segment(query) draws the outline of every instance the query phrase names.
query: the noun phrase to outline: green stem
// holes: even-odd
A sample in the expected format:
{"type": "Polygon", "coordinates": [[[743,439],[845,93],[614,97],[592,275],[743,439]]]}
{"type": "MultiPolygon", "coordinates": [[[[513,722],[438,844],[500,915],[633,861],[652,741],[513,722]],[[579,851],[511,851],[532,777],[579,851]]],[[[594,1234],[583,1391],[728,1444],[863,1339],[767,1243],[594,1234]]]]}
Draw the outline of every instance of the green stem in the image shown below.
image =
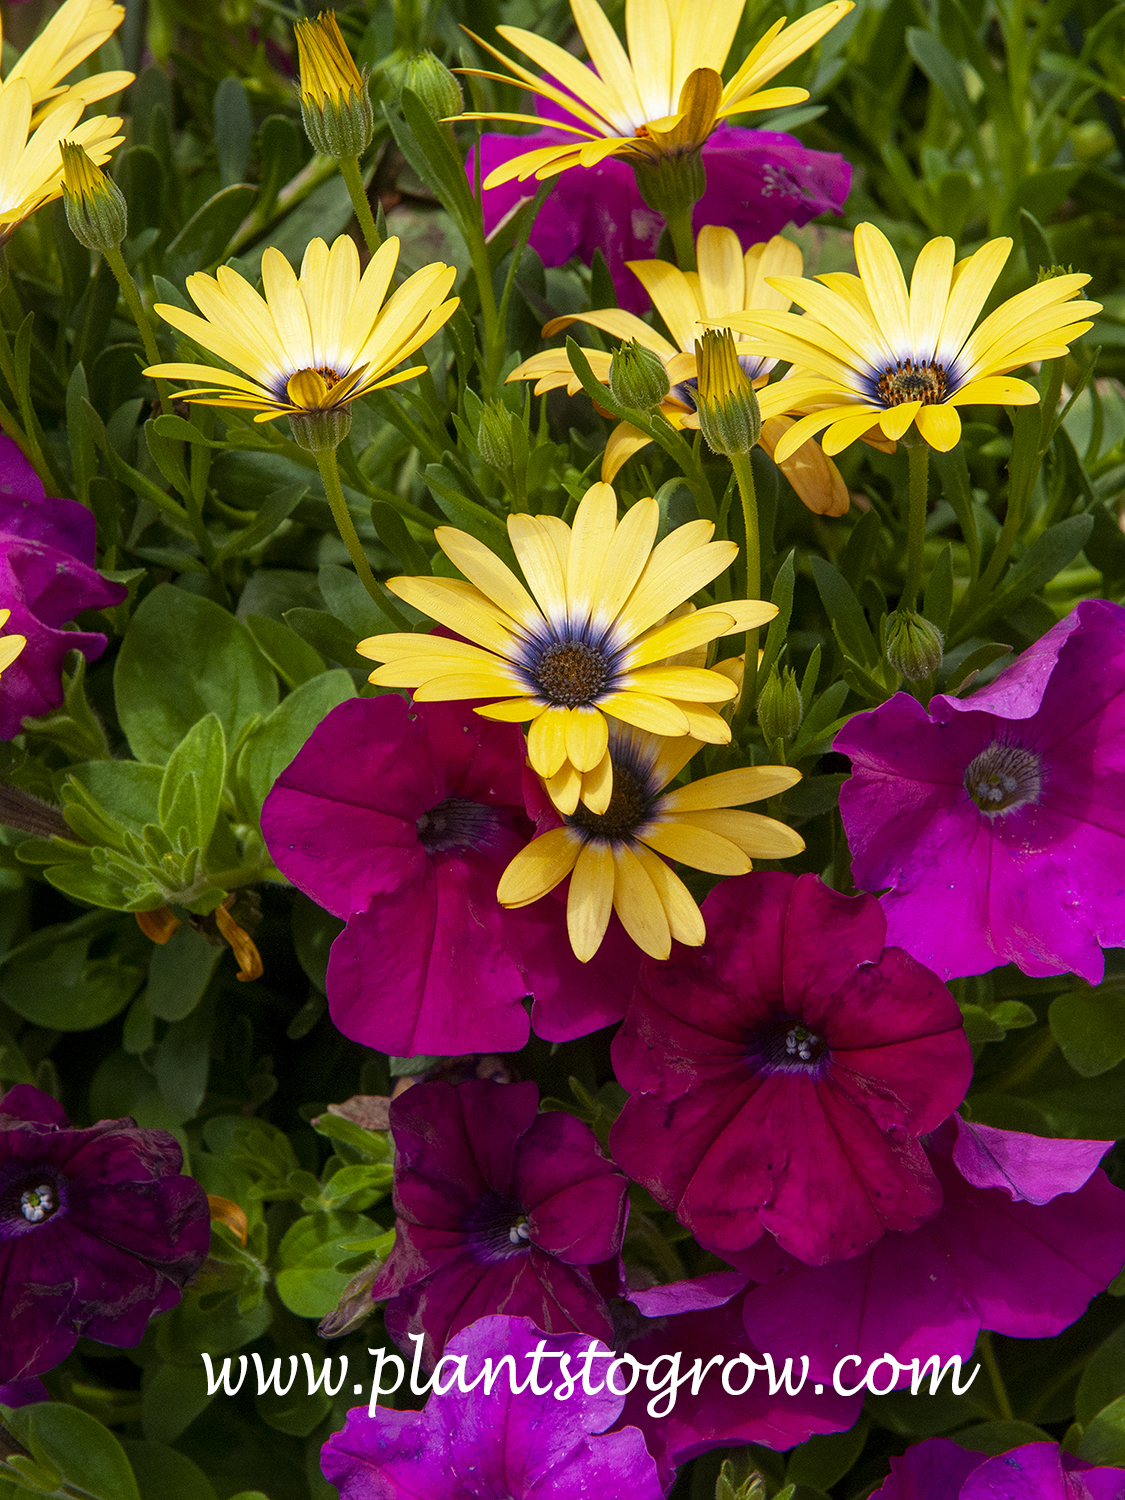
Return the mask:
{"type": "Polygon", "coordinates": [[[337,159],[338,167],[347,187],[352,204],[369,252],[373,256],[383,243],[377,229],[365,188],[362,179],[358,159],[354,157],[341,157],[337,159]]]}
{"type": "Polygon", "coordinates": [[[396,607],[390,595],[374,576],[362,548],[343,494],[335,449],[326,448],[314,452],[327,499],[340,535],[359,576],[370,596],[385,617],[400,631],[409,632],[410,624],[396,607]]]}
{"type": "Polygon", "coordinates": [[[900,609],[908,611],[914,608],[922,586],[930,446],[920,436],[907,445],[909,472],[907,567],[900,609]]]}
{"type": "Polygon", "coordinates": [[[989,1377],[1000,1418],[1006,1421],[1013,1421],[1014,1414],[994,1350],[992,1346],[990,1334],[986,1331],[982,1330],[978,1338],[977,1351],[989,1377]]]}
{"type": "MultiPolygon", "coordinates": [[[[135,283],[126,266],[119,248],[114,247],[104,251],[103,255],[114,275],[141,337],[149,365],[153,366],[162,362],[160,352],[156,342],[151,320],[138,291],[135,283]]],[[[170,414],[173,409],[173,397],[171,388],[167,381],[157,379],[156,384],[163,414],[170,414]]]]}
{"type": "MultiPolygon", "coordinates": [[[[39,426],[30,397],[30,391],[22,389],[17,377],[14,355],[2,317],[0,317],[0,371],[18,405],[24,428],[22,448],[48,494],[60,494],[60,486],[42,448],[39,426]]],[[[4,249],[0,246],[0,292],[8,284],[7,264],[4,249]]]]}
{"type": "MultiPolygon", "coordinates": [[[[740,493],[745,533],[746,598],[759,598],[761,585],[759,519],[751,458],[749,454],[740,454],[730,457],[740,493]]],[[[734,722],[736,731],[746,723],[756,703],[757,695],[758,631],[756,627],[746,632],[744,677],[741,695],[734,722]]]]}
{"type": "Polygon", "coordinates": [[[498,311],[492,279],[491,260],[482,225],[478,233],[475,224],[466,234],[478,294],[483,325],[482,336],[484,358],[482,370],[483,397],[487,401],[495,395],[498,369],[503,360],[503,346],[498,311]]]}
{"type": "Polygon", "coordinates": [[[680,270],[684,272],[695,271],[697,267],[695,244],[692,226],[693,203],[684,207],[666,210],[665,218],[680,270]]]}

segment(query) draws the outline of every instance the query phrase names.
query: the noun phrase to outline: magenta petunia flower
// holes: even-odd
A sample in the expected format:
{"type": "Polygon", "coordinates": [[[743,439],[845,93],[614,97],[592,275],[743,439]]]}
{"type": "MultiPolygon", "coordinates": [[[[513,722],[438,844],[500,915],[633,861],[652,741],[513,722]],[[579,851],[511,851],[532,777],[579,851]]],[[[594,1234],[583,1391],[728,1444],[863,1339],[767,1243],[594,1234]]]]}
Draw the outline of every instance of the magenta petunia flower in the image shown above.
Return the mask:
{"type": "MultiPolygon", "coordinates": [[[[889,1233],[864,1254],[829,1266],[808,1267],[763,1240],[738,1260],[761,1284],[745,1297],[744,1314],[748,1336],[777,1355],[809,1355],[812,1377],[828,1382],[842,1357],[859,1356],[841,1370],[841,1380],[850,1389],[867,1367],[887,1353],[905,1365],[938,1355],[943,1365],[953,1354],[968,1362],[981,1328],[1024,1339],[1054,1337],[1081,1316],[1093,1296],[1105,1289],[1119,1271],[1125,1239],[1125,1196],[1096,1165],[1113,1142],[1046,1139],[971,1123],[955,1115],[922,1143],[943,1191],[941,1213],[909,1234],[889,1233]]],[[[884,1366],[877,1375],[878,1387],[909,1386],[912,1375],[884,1366]]]]}
{"type": "MultiPolygon", "coordinates": [[[[677,1466],[714,1448],[753,1442],[781,1452],[817,1434],[847,1430],[859,1419],[863,1396],[841,1397],[829,1389],[817,1395],[813,1381],[801,1382],[800,1360],[795,1362],[788,1387],[782,1383],[773,1395],[762,1355],[746,1336],[741,1314],[748,1277],[735,1271],[709,1273],[686,1281],[626,1293],[628,1301],[614,1305],[619,1347],[654,1370],[653,1375],[640,1378],[626,1400],[618,1425],[631,1424],[639,1428],[657,1461],[665,1486],[669,1488],[677,1466]],[[750,1372],[741,1355],[759,1366],[746,1390],[750,1372]],[[728,1383],[735,1396],[723,1384],[724,1367],[734,1363],[728,1383]],[[682,1381],[672,1398],[669,1392],[672,1379],[682,1381]]],[[[776,1365],[775,1381],[784,1374],[784,1360],[776,1365]]],[[[625,1370],[615,1383],[623,1389],[629,1374],[625,1370]]]]}
{"type": "Polygon", "coordinates": [[[602,1153],[590,1128],[564,1112],[538,1113],[538,1090],[534,1083],[499,1084],[473,1080],[454,1086],[441,1081],[415,1085],[392,1102],[389,1115],[396,1151],[394,1202],[397,1215],[395,1248],[371,1290],[375,1301],[390,1298],[384,1319],[398,1345],[411,1353],[410,1334],[424,1334],[423,1355],[430,1368],[451,1336],[481,1317],[498,1312],[529,1317],[548,1334],[578,1331],[603,1339],[612,1333],[609,1313],[588,1269],[617,1255],[624,1229],[627,1183],[602,1153]]]}
{"type": "Polygon", "coordinates": [[[891,1475],[873,1495],[872,1500],[973,1500],[1125,1500],[1125,1468],[1095,1467],[1050,1443],[1032,1443],[993,1457],[964,1449],[949,1439],[933,1438],[911,1447],[902,1457],[891,1459],[891,1475]]]}
{"type": "Polygon", "coordinates": [[[412,704],[391,694],[342,703],[326,717],[276,783],[263,808],[262,828],[277,868],[322,906],[348,923],[331,950],[327,981],[331,1018],[346,1036],[394,1056],[519,1051],[530,1035],[524,996],[535,995],[535,1029],[549,1041],[567,1040],[621,1019],[630,969],[613,968],[625,938],[599,965],[579,965],[570,951],[564,906],[558,901],[542,901],[535,912],[506,912],[495,898],[502,870],[536,832],[524,804],[525,742],[518,726],[487,721],[463,703],[412,704]]]}
{"type": "Polygon", "coordinates": [[[138,1344],[151,1317],[179,1302],[183,1284],[202,1264],[210,1244],[210,1218],[205,1192],[192,1178],[181,1175],[182,1153],[175,1139],[165,1131],[139,1128],[130,1120],[107,1120],[85,1129],[70,1126],[60,1106],[49,1095],[21,1084],[0,1098],[0,1382],[20,1381],[52,1368],[71,1352],[80,1334],[120,1348],[138,1344]]]}
{"type": "MultiPolygon", "coordinates": [[[[592,1497],[630,1496],[630,1500],[662,1500],[656,1467],[637,1428],[605,1433],[619,1415],[625,1399],[589,1381],[590,1393],[579,1379],[563,1401],[525,1387],[535,1369],[539,1391],[565,1388],[565,1371],[579,1372],[592,1340],[582,1334],[546,1336],[524,1316],[484,1316],[450,1340],[449,1355],[463,1357],[466,1386],[486,1371],[486,1360],[501,1373],[491,1391],[451,1389],[430,1393],[424,1411],[351,1409],[344,1429],[331,1436],[322,1451],[322,1470],[344,1500],[531,1500],[583,1500],[592,1497]],[[513,1394],[512,1370],[522,1390],[513,1394]]],[[[605,1369],[604,1359],[593,1368],[605,1369]]]]}
{"type": "Polygon", "coordinates": [[[28,1378],[0,1384],[0,1404],[13,1409],[49,1400],[49,1393],[41,1381],[35,1378],[28,1378]]]}
{"type": "Polygon", "coordinates": [[[610,1135],[613,1157],[708,1248],[730,1258],[769,1231],[796,1258],[816,1265],[860,1254],[889,1230],[911,1230],[938,1212],[942,1194],[918,1137],[933,1129],[960,1103],[971,1075],[971,1055],[956,1002],[936,977],[900,949],[884,946],[886,921],[874,897],[842,897],[814,876],[769,872],[728,879],[709,894],[703,908],[709,937],[701,949],[679,949],[664,963],[647,960],[612,1052],[616,1077],[632,1094],[610,1135]]]}
{"type": "Polygon", "coordinates": [[[4,633],[25,636],[27,644],[0,678],[0,739],[8,740],[20,733],[22,718],[42,716],[62,703],[61,672],[66,654],[77,649],[90,661],[98,657],[107,645],[104,634],[63,629],[80,611],[112,607],[124,601],[128,590],[101,577],[94,568],[96,529],[94,515],[77,501],[45,497],[42,484],[14,441],[0,433],[0,610],[10,610],[4,633]]]}
{"type": "MultiPolygon", "coordinates": [[[[708,184],[693,213],[694,234],[707,225],[733,228],[745,247],[768,239],[791,223],[801,227],[823,212],[841,213],[851,187],[851,167],[841,155],[807,149],[792,135],[723,124],[718,125],[701,150],[708,184]]],[[[560,266],[575,256],[588,265],[596,248],[604,252],[621,307],[639,313],[649,309],[649,299],[625,265],[628,260],[655,257],[664,220],[642,200],[631,166],[611,156],[596,166],[564,173],[556,183],[531,232],[530,243],[546,266],[560,266]]],[[[481,178],[516,155],[567,140],[567,134],[548,123],[532,136],[488,133],[481,137],[481,178]]],[[[483,193],[485,228],[489,234],[537,185],[513,181],[483,193]]],[[[467,168],[471,179],[475,171],[475,153],[470,153],[467,168]]],[[[549,115],[552,107],[539,100],[540,114],[549,115]]]]}
{"type": "Polygon", "coordinates": [[[1106,600],[1084,601],[987,687],[965,700],[935,695],[928,714],[914,698],[901,692],[875,710],[855,716],[836,737],[835,748],[851,757],[853,774],[841,791],[840,805],[857,883],[882,893],[889,938],[945,977],[977,974],[1009,961],[1037,977],[1071,971],[1096,984],[1105,966],[1100,948],[1125,946],[1125,609],[1106,600]]]}

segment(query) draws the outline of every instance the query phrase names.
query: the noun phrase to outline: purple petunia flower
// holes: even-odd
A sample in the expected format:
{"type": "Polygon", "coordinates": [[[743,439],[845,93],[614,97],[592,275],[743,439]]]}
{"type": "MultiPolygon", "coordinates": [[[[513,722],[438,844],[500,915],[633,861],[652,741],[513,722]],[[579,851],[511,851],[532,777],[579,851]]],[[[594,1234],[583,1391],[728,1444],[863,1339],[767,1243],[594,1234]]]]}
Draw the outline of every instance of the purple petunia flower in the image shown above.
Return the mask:
{"type": "Polygon", "coordinates": [[[705,899],[707,941],[700,949],[677,949],[667,962],[646,961],[612,1053],[616,1077],[632,1094],[609,1136],[613,1157],[708,1248],[728,1258],[750,1246],[767,1230],[795,1257],[814,1265],[858,1255],[891,1229],[911,1230],[938,1212],[942,1194],[918,1137],[933,1129],[960,1103],[971,1075],[971,1056],[956,1003],[935,976],[898,948],[884,948],[886,921],[874,897],[842,897],[814,876],[768,872],[726,880],[705,899]]]}
{"type": "Polygon", "coordinates": [[[441,1081],[415,1085],[391,1103],[390,1117],[396,1152],[394,1202],[397,1215],[395,1248],[372,1288],[373,1299],[391,1298],[384,1317],[389,1333],[406,1350],[409,1335],[424,1334],[423,1357],[430,1368],[450,1337],[480,1317],[499,1312],[530,1317],[547,1333],[579,1331],[604,1340],[612,1334],[609,1312],[587,1269],[616,1256],[621,1243],[626,1215],[626,1180],[602,1154],[590,1128],[564,1112],[538,1113],[538,1090],[534,1083],[499,1084],[473,1080],[454,1086],[441,1081]]]}
{"type": "Polygon", "coordinates": [[[7,740],[20,733],[22,718],[41,716],[62,703],[61,670],[67,652],[78,649],[90,661],[99,656],[107,644],[104,634],[63,629],[80,611],[112,607],[124,601],[128,590],[101,577],[94,568],[96,529],[94,515],[77,501],[46,497],[40,481],[14,441],[0,433],[0,609],[10,610],[5,633],[26,636],[27,645],[0,678],[0,739],[7,740]]]}
{"type": "Polygon", "coordinates": [[[616,943],[596,965],[580,965],[571,952],[563,903],[545,900],[529,911],[506,912],[495,898],[504,867],[536,832],[524,804],[525,742],[518,726],[488,722],[463,703],[410,704],[391,694],[345,702],[329,713],[276,783],[263,808],[262,826],[273,860],[292,882],[348,925],[331,950],[327,981],[331,1017],[344,1035],[392,1055],[519,1051],[530,1035],[523,997],[534,993],[537,1033],[552,1041],[568,1040],[620,1019],[638,955],[619,930],[616,943]]]}
{"type": "MultiPolygon", "coordinates": [[[[864,1370],[887,1353],[904,1364],[938,1355],[942,1365],[953,1355],[969,1360],[982,1327],[1014,1338],[1054,1337],[1081,1316],[1092,1297],[1106,1288],[1119,1271],[1125,1239],[1125,1194],[1095,1168],[1113,1142],[1046,1139],[972,1123],[954,1116],[922,1143],[943,1191],[941,1213],[911,1233],[887,1235],[863,1255],[828,1266],[804,1266],[764,1240],[738,1260],[761,1284],[745,1298],[744,1314],[748,1336],[777,1355],[808,1355],[813,1378],[828,1381],[842,1357],[857,1356],[840,1374],[850,1388],[864,1370]]],[[[896,1384],[892,1367],[880,1369],[878,1384],[888,1390],[896,1384]]],[[[911,1375],[900,1372],[898,1386],[910,1385],[911,1375]]]]}
{"type": "Polygon", "coordinates": [[[948,1439],[934,1437],[909,1448],[902,1457],[891,1459],[891,1475],[873,1495],[872,1500],[981,1500],[1125,1500],[1125,1469],[1093,1466],[1050,1443],[1033,1443],[993,1457],[967,1450],[948,1439]]]}
{"type": "MultiPolygon", "coordinates": [[[[772,1395],[761,1352],[746,1337],[742,1315],[747,1276],[736,1271],[708,1273],[693,1279],[626,1294],[628,1301],[614,1305],[619,1342],[627,1353],[656,1371],[638,1381],[626,1400],[618,1425],[632,1424],[641,1430],[669,1488],[677,1466],[714,1448],[753,1442],[782,1452],[815,1434],[847,1430],[860,1416],[862,1396],[842,1397],[829,1390],[817,1395],[812,1382],[804,1382],[795,1396],[789,1393],[800,1383],[800,1361],[790,1376],[791,1388],[783,1384],[772,1395]],[[723,1368],[735,1362],[728,1388],[723,1385],[723,1368]],[[741,1355],[757,1364],[756,1373],[738,1361],[741,1355]],[[669,1396],[671,1379],[684,1382],[669,1396]]],[[[622,1389],[628,1377],[624,1372],[615,1382],[622,1389]]],[[[782,1360],[775,1375],[784,1374],[782,1360]]]]}
{"type": "Polygon", "coordinates": [[[1125,946],[1125,609],[1104,600],[1082,602],[990,685],[966,700],[940,695],[931,700],[929,714],[905,692],[850,720],[833,744],[851,758],[853,774],[841,791],[840,805],[858,884],[883,893],[889,938],[945,977],[977,974],[1010,961],[1037,977],[1072,971],[1094,984],[1101,980],[1104,964],[1100,947],[1125,946]]]}
{"type": "Polygon", "coordinates": [[[49,1393],[41,1381],[35,1378],[28,1378],[0,1384],[0,1404],[13,1409],[49,1400],[49,1393]]]}
{"type": "MultiPolygon", "coordinates": [[[[768,239],[791,223],[800,227],[822,213],[840,213],[850,191],[851,167],[842,156],[808,149],[791,135],[722,124],[716,128],[701,150],[707,174],[707,189],[693,210],[693,233],[708,225],[733,228],[745,247],[768,239]]],[[[628,260],[653,258],[665,220],[641,198],[631,166],[612,156],[596,166],[561,174],[531,231],[530,244],[546,266],[560,266],[576,255],[588,265],[596,248],[605,254],[621,307],[639,313],[648,309],[649,299],[625,266],[628,260]]],[[[486,133],[481,138],[481,178],[517,155],[570,138],[548,122],[542,131],[529,135],[486,133]]],[[[523,200],[534,195],[537,183],[513,181],[483,193],[485,228],[488,234],[523,200]]],[[[470,153],[467,169],[472,180],[475,170],[475,153],[470,153]]],[[[537,100],[540,113],[549,116],[553,107],[537,100]]]]}
{"type": "Polygon", "coordinates": [[[131,1120],[106,1120],[86,1129],[70,1127],[60,1106],[49,1095],[21,1084],[0,1098],[0,1383],[21,1380],[50,1369],[70,1353],[80,1334],[120,1348],[138,1344],[151,1317],[179,1302],[183,1284],[203,1262],[210,1244],[210,1218],[205,1192],[192,1178],[181,1175],[182,1153],[175,1139],[165,1131],[138,1128],[131,1120]]]}
{"type": "Polygon", "coordinates": [[[592,1340],[580,1333],[545,1337],[526,1317],[490,1316],[479,1319],[450,1341],[449,1355],[463,1357],[466,1386],[486,1370],[486,1359],[500,1374],[490,1393],[450,1387],[430,1394],[423,1412],[359,1408],[349,1412],[345,1428],[331,1436],[322,1451],[322,1470],[344,1500],[578,1500],[628,1495],[631,1500],[662,1500],[656,1466],[636,1428],[604,1433],[619,1415],[625,1398],[589,1382],[590,1391],[578,1380],[565,1399],[513,1388],[529,1381],[534,1367],[539,1390],[566,1388],[562,1355],[577,1374],[592,1340]],[[536,1368],[533,1358],[539,1349],[544,1353],[536,1368]]]}

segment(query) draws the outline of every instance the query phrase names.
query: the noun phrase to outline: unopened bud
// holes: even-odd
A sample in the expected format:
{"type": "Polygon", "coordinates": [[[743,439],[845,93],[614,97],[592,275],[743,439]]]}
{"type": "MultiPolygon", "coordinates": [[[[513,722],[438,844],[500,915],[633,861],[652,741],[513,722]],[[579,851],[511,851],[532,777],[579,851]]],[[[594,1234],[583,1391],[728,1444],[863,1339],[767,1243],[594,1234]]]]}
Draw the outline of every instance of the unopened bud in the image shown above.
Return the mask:
{"type": "Polygon", "coordinates": [[[758,441],[761,431],[761,416],[752,383],[739,362],[733,338],[729,330],[708,330],[696,344],[698,379],[697,403],[700,427],[712,451],[730,457],[749,454],[758,441]]]}
{"type": "Polygon", "coordinates": [[[360,73],[345,43],[334,13],[329,10],[313,20],[298,21],[295,27],[300,73],[300,99],[303,120],[308,137],[317,153],[338,158],[362,156],[371,142],[375,127],[374,112],[364,75],[360,73]]]}
{"type": "Polygon", "coordinates": [[[88,249],[104,253],[118,248],[126,237],[128,221],[126,201],[118,186],[99,169],[81,145],[64,140],[60,145],[63,168],[63,195],[67,221],[76,239],[88,249]]]}
{"type": "Polygon", "coordinates": [[[760,1472],[755,1469],[739,1482],[737,1471],[730,1461],[725,1460],[715,1488],[715,1500],[766,1500],[765,1482],[760,1472]]]}
{"type": "Polygon", "coordinates": [[[892,667],[907,681],[921,681],[933,674],[941,664],[943,653],[943,636],[937,627],[916,612],[896,610],[890,617],[887,624],[886,655],[892,667]]]}
{"type": "Polygon", "coordinates": [[[492,400],[483,408],[477,433],[477,445],[481,458],[492,467],[503,472],[510,472],[514,462],[514,449],[512,431],[512,414],[500,400],[492,400]]]}
{"type": "Polygon", "coordinates": [[[460,84],[450,71],[432,51],[425,50],[414,54],[408,61],[402,86],[414,93],[435,122],[442,123],[461,114],[464,107],[464,97],[460,84]]]}
{"type": "Polygon", "coordinates": [[[611,360],[608,379],[609,389],[615,401],[620,405],[645,413],[656,409],[668,394],[670,387],[664,363],[657,354],[643,345],[637,339],[621,346],[611,360]]]}
{"type": "Polygon", "coordinates": [[[757,707],[758,721],[767,743],[791,740],[800,728],[803,715],[803,706],[800,692],[793,669],[785,668],[779,673],[776,665],[771,668],[768,678],[759,695],[757,707]]]}
{"type": "MultiPolygon", "coordinates": [[[[1054,264],[1050,266],[1039,266],[1037,273],[1037,284],[1068,275],[1073,274],[1073,265],[1069,264],[1065,266],[1054,264]]],[[[1079,290],[1079,297],[1085,295],[1079,290]]]]}

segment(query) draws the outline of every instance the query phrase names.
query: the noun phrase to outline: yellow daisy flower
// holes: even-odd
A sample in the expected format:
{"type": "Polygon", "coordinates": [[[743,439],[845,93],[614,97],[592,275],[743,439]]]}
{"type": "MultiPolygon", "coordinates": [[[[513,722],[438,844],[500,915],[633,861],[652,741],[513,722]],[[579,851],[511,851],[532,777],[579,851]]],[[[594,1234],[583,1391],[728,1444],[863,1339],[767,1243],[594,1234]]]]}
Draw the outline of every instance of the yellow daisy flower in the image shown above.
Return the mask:
{"type": "Polygon", "coordinates": [[[8,81],[0,92],[0,251],[19,225],[38,209],[63,194],[62,140],[66,139],[83,147],[97,165],[103,164],[125,137],[117,133],[122,122],[120,117],[97,116],[78,124],[86,102],[71,91],[49,106],[30,135],[33,105],[31,87],[24,77],[8,81]]]}
{"type": "Polygon", "coordinates": [[[1063,356],[1070,342],[1088,330],[1100,303],[1072,300],[1091,277],[1073,273],[1045,281],[1010,298],[973,329],[980,312],[1013,246],[1009,238],[997,238],[955,265],[953,240],[935,237],[920,251],[908,289],[899,262],[885,236],[873,224],[860,224],[855,231],[855,252],[860,274],[831,273],[812,280],[783,276],[772,279],[776,288],[806,310],[804,315],[775,311],[740,313],[724,321],[758,342],[762,355],[793,361],[791,376],[759,392],[763,420],[793,410],[807,412],[780,440],[774,454],[779,463],[821,430],[825,453],[835,454],[867,434],[897,441],[914,425],[931,448],[949,452],[962,435],[957,407],[970,404],[1035,404],[1041,396],[1029,383],[1007,376],[1030,361],[1063,356]]]}
{"type": "Polygon", "coordinates": [[[608,747],[613,765],[613,796],[602,814],[581,806],[564,818],[563,826],[539,836],[515,857],[502,875],[497,894],[502,906],[521,907],[540,899],[570,876],[566,915],[572,947],[579,960],[588,961],[598,950],[614,909],[635,944],[658,960],[669,957],[671,939],[697,947],[706,939],[703,916],[685,885],[661,856],[719,876],[745,874],[752,868],[751,858],[783,859],[803,851],[805,841],[785,824],[759,814],[731,809],[781,793],[801,778],[793,768],[770,765],[742,768],[706,777],[669,791],[663,790],[700,747],[690,740],[669,740],[625,726],[613,725],[608,747]]]}
{"type": "MultiPolygon", "coordinates": [[[[125,17],[125,8],[108,0],[66,0],[39,35],[18,59],[0,88],[4,91],[18,79],[24,79],[29,87],[32,106],[37,112],[35,124],[44,116],[46,102],[64,95],[70,103],[80,102],[83,106],[121,91],[135,79],[133,72],[119,71],[103,72],[69,85],[59,82],[112,35],[125,17]]],[[[0,42],[2,38],[2,21],[0,17],[0,42]]],[[[8,139],[0,132],[0,142],[8,139]]]]}
{"type": "MultiPolygon", "coordinates": [[[[0,636],[0,674],[11,666],[27,645],[26,636],[14,634],[0,636]]],[[[11,611],[7,609],[0,609],[0,631],[2,631],[10,617],[11,611]]]]}
{"type": "MultiPolygon", "coordinates": [[[[745,0],[625,0],[626,52],[597,0],[571,0],[572,13],[593,66],[585,64],[557,45],[522,28],[500,26],[497,33],[542,68],[549,78],[539,78],[477,37],[478,44],[498,60],[531,92],[561,107],[576,124],[553,124],[575,136],[575,141],[528,152],[495,169],[483,184],[487,188],[534,175],[542,181],[573,166],[590,167],[615,154],[642,165],[699,149],[720,120],[743,113],[789,106],[807,100],[807,90],[792,87],[764,88],[785,66],[808,50],[854,7],[850,0],[835,0],[788,26],[785,18],[774,23],[724,87],[721,75],[742,16],[745,0]]],[[[542,127],[543,119],[532,114],[466,113],[458,118],[507,120],[542,127]]],[[[511,78],[480,70],[466,70],[510,84],[511,78]]]]}
{"type": "Polygon", "coordinates": [[[607,717],[659,734],[728,744],[731,728],[714,707],[734,697],[736,686],[722,673],[692,666],[668,666],[665,659],[720,637],[766,624],[778,611],[759,599],[725,602],[670,621],[667,617],[730,565],[739,550],[732,542],[712,542],[713,524],[698,519],[674,530],[654,547],[660,512],[653,499],[638,500],[618,523],[616,498],[611,486],[596,483],[580,501],[571,527],[555,516],[516,514],[507,518],[509,535],[527,586],[481,542],[461,531],[442,526],[435,534],[438,544],[466,579],[398,577],[387,581],[389,590],[466,640],[419,634],[383,634],[359,642],[359,653],[383,664],[368,679],[378,686],[413,689],[417,701],[500,699],[475,711],[490,719],[530,723],[528,750],[531,766],[544,780],[557,808],[571,814],[580,800],[599,813],[609,806],[612,789],[607,717]]]}
{"type": "MultiPolygon", "coordinates": [[[[737,235],[728,227],[704,226],[696,243],[698,271],[686,273],[662,259],[626,262],[640,280],[673,337],[674,345],[636,315],[616,308],[562,316],[547,323],[541,332],[547,338],[580,321],[622,339],[638,341],[662,360],[671,388],[659,411],[674,429],[699,428],[694,397],[686,383],[697,379],[696,343],[708,327],[735,312],[789,309],[791,299],[775,289],[769,277],[801,274],[801,248],[779,235],[742,252],[737,235]]],[[[808,442],[783,465],[787,478],[808,508],[819,514],[840,515],[847,511],[850,497],[841,476],[816,443],[808,442]]],[[[538,353],[519,365],[507,380],[536,380],[535,395],[565,386],[571,396],[583,389],[564,348],[538,353]]],[[[615,426],[607,443],[601,473],[602,481],[611,482],[627,459],[652,440],[627,421],[615,426]]],[[[744,369],[756,387],[764,385],[777,359],[762,357],[756,344],[736,344],[744,369]]],[[[760,444],[770,457],[793,422],[780,415],[763,424],[760,444]]],[[[600,350],[583,349],[593,374],[607,387],[612,356],[600,350]]]]}
{"type": "Polygon", "coordinates": [[[299,418],[340,410],[357,397],[408,380],[426,368],[394,369],[448,321],[459,299],[446,300],[456,275],[455,268],[436,262],[415,273],[384,302],[398,258],[399,239],[388,238],[360,276],[358,251],[350,236],[339,236],[330,249],[322,238],[313,239],[306,249],[299,279],[282,252],[270,246],[262,257],[263,298],[234,270],[219,266],[216,278],[200,272],[187,277],[187,290],[204,317],[159,303],[154,311],[183,334],[244,373],[232,373],[211,365],[169,362],[145,369],[151,377],[201,382],[183,396],[213,406],[253,409],[260,424],[284,415],[299,418]]]}

